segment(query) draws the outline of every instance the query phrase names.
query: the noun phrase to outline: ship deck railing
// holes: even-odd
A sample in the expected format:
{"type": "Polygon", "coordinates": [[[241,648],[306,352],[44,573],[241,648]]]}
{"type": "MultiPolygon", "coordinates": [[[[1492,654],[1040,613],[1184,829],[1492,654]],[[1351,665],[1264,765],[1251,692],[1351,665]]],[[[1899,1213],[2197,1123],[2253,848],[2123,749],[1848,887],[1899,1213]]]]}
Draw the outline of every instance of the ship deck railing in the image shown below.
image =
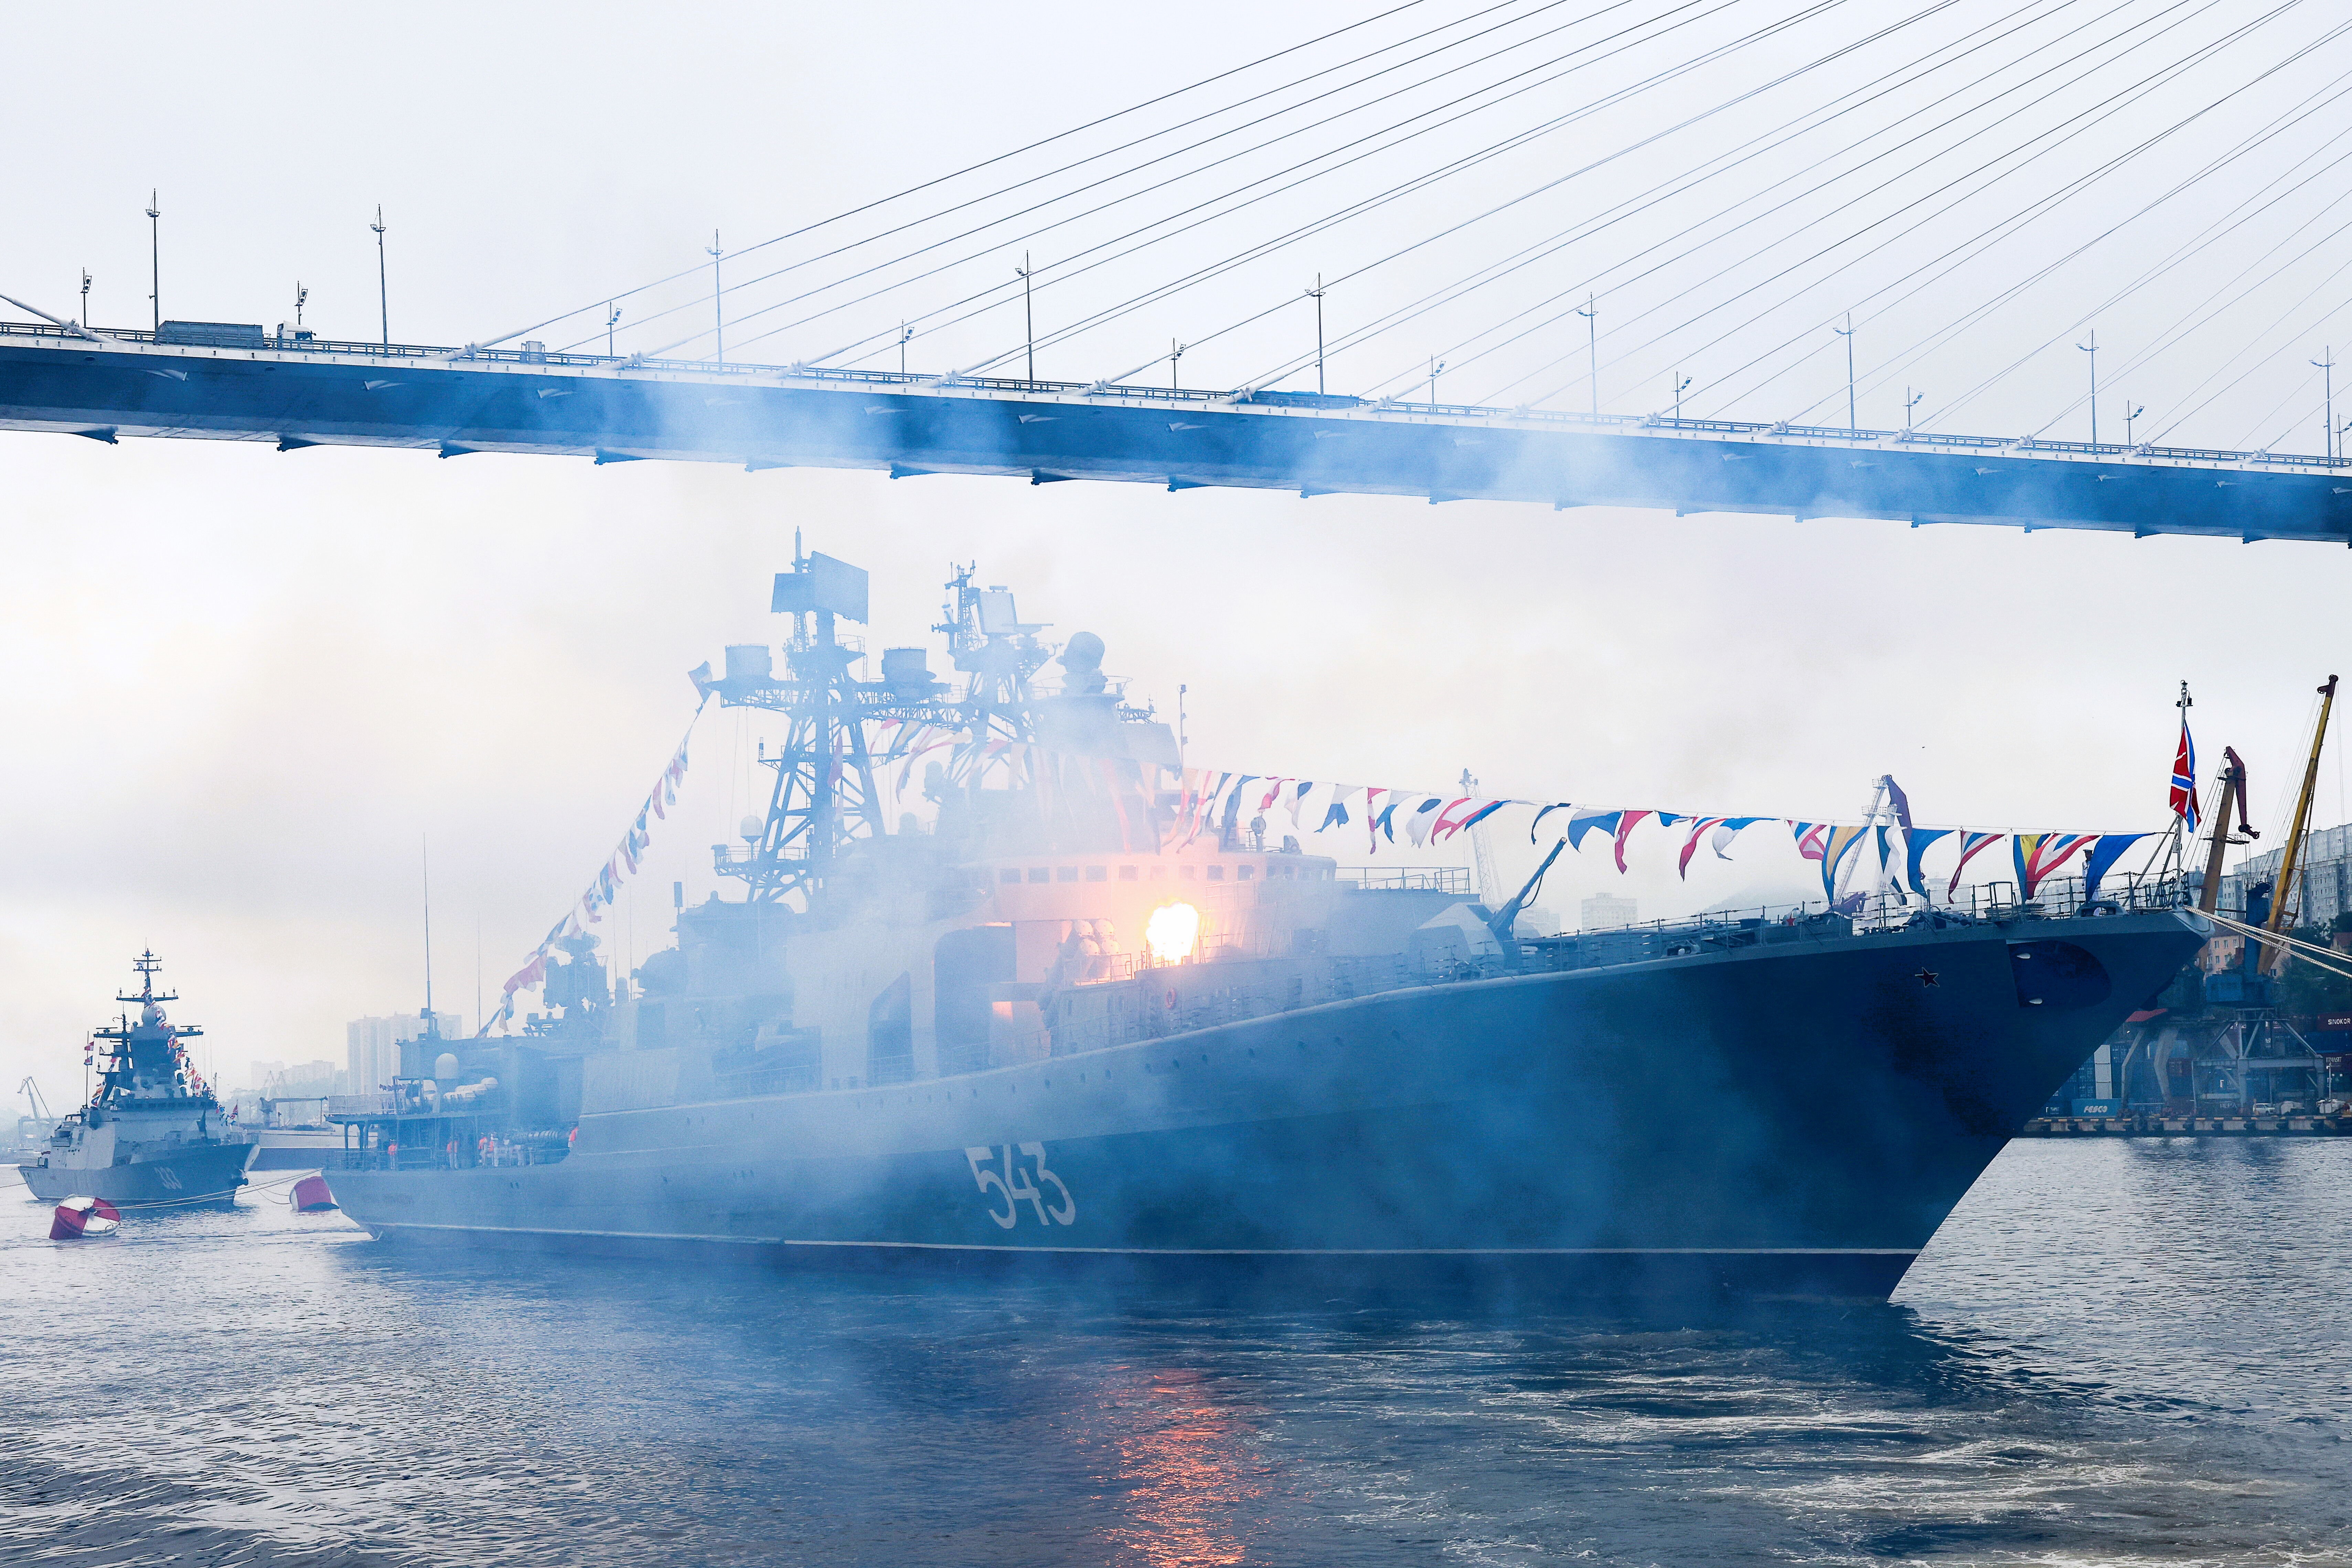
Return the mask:
{"type": "Polygon", "coordinates": [[[572,1152],[564,1134],[541,1129],[518,1139],[503,1140],[488,1158],[479,1148],[480,1127],[461,1129],[453,1153],[449,1138],[413,1144],[393,1140],[319,1152],[322,1169],[410,1172],[532,1167],[562,1163],[572,1152]]]}
{"type": "Polygon", "coordinates": [[[2192,905],[2194,893],[2179,876],[2112,875],[2091,886],[2081,878],[2048,880],[2024,899],[2011,882],[1969,887],[1941,900],[1885,891],[1828,901],[1706,913],[1702,915],[1517,940],[1514,964],[1495,952],[1421,959],[1411,954],[1358,956],[1244,950],[1241,945],[1213,948],[1202,962],[1160,963],[1145,955],[1108,955],[1090,960],[1087,977],[1052,998],[1051,1054],[1074,1055],[1418,986],[1623,966],[1789,942],[1888,936],[1898,932],[2174,911],[2192,905]]]}
{"type": "Polygon", "coordinates": [[[2110,873],[2094,886],[2079,877],[2045,880],[2030,897],[2021,897],[2015,882],[1998,881],[1951,891],[1932,888],[1928,894],[1887,891],[1850,894],[1840,900],[1710,911],[1701,915],[1569,933],[1549,940],[1587,940],[1632,932],[1668,938],[1678,935],[1720,941],[1727,932],[1767,925],[1796,926],[1832,921],[1856,936],[1935,925],[2013,923],[2017,921],[2159,912],[2194,907],[2195,889],[2178,875],[2110,873]]]}
{"type": "Polygon", "coordinates": [[[1349,867],[1338,867],[1333,877],[1339,885],[1372,892],[1434,892],[1471,897],[1474,891],[1470,868],[1454,866],[1425,866],[1390,868],[1363,866],[1349,867]]]}
{"type": "Polygon", "coordinates": [[[329,1106],[325,1119],[331,1125],[446,1120],[507,1116],[512,1105],[508,1091],[502,1087],[493,1092],[439,1103],[416,1094],[336,1097],[360,1102],[354,1104],[329,1106]]]}

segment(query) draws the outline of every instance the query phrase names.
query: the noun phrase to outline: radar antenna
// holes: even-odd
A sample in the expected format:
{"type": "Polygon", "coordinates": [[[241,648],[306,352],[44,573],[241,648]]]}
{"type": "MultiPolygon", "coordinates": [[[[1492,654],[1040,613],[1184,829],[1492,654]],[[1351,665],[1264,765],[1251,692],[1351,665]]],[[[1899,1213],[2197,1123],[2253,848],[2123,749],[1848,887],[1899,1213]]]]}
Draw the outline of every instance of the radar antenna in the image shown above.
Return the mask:
{"type": "Polygon", "coordinates": [[[715,870],[747,881],[753,903],[774,903],[820,887],[851,841],[885,835],[882,781],[908,736],[925,725],[961,731],[973,717],[928,670],[921,650],[890,650],[884,654],[878,679],[861,679],[858,669],[867,656],[862,640],[843,636],[841,622],[867,622],[867,575],[863,570],[816,552],[802,552],[796,535],[793,570],[776,576],[771,609],[792,619],[782,648],[786,668],[775,671],[770,648],[757,646],[731,648],[723,677],[704,683],[726,706],[764,708],[788,717],[787,736],[780,750],[761,749],[759,760],[776,774],[764,818],[746,821],[744,846],[715,846],[715,870]]]}
{"type": "Polygon", "coordinates": [[[154,990],[154,977],[160,970],[162,961],[149,949],[133,960],[134,969],[141,975],[142,991],[135,995],[118,993],[117,1001],[147,1003],[177,1000],[176,993],[167,992],[159,993],[154,990]]]}

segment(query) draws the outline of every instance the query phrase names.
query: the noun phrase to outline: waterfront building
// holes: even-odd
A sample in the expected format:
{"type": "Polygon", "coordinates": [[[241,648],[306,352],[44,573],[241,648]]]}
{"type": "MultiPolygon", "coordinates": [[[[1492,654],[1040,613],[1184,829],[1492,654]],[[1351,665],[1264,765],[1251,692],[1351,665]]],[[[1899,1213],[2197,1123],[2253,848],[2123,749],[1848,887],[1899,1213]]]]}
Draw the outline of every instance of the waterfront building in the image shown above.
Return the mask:
{"type": "MultiPolygon", "coordinates": [[[[2325,928],[2338,916],[2352,913],[2352,823],[2307,832],[2299,856],[2294,902],[2297,921],[2302,926],[2325,928]]],[[[2276,880],[2284,855],[2284,843],[2247,858],[2223,876],[2221,906],[2225,915],[2243,910],[2247,888],[2261,882],[2276,880]]]]}
{"type": "MultiPolygon", "coordinates": [[[[347,1026],[347,1061],[336,1094],[370,1094],[384,1088],[400,1073],[400,1045],[425,1033],[424,1015],[413,1011],[352,1020],[347,1026]]],[[[437,1009],[433,1015],[444,1038],[462,1038],[465,1033],[463,1015],[437,1009]]]]}
{"type": "Polygon", "coordinates": [[[1634,899],[1606,894],[1595,894],[1581,901],[1580,915],[1580,929],[1590,931],[1620,928],[1632,925],[1637,920],[1638,907],[1634,899]]]}

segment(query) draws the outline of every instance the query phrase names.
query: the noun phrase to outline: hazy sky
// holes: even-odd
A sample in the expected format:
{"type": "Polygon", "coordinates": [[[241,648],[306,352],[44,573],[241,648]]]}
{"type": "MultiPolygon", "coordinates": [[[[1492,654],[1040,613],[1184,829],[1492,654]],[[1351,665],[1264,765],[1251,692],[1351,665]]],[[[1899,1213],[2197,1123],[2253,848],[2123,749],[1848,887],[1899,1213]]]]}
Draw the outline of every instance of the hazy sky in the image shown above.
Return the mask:
{"type": "MultiPolygon", "coordinates": [[[[151,943],[229,1078],[254,1058],[341,1057],[343,1021],[421,1001],[420,840],[433,846],[436,1000],[475,1017],[477,955],[489,997],[619,837],[694,706],[684,672],[733,642],[773,640],[767,577],[788,563],[793,532],[874,572],[876,645],[926,640],[950,559],[1017,589],[1027,617],[1105,635],[1110,668],[1167,710],[1187,683],[1196,761],[1364,783],[1439,786],[1469,766],[1500,791],[1619,804],[1850,818],[1891,769],[1926,820],[2035,828],[2159,826],[2179,680],[2192,682],[2206,756],[2231,742],[2252,763],[2258,821],[2275,820],[2316,684],[2341,662],[2345,554],[2318,547],[1357,499],[583,462],[0,435],[0,719],[16,789],[0,920],[0,1075],[72,1098],[80,1037],[151,943]]],[[[87,266],[99,324],[145,324],[149,188],[161,190],[166,316],[277,323],[307,283],[306,321],[330,335],[372,336],[377,313],[371,215],[385,204],[394,337],[433,343],[480,339],[696,261],[715,225],[730,244],[782,232],[1329,30],[1362,11],[1208,4],[1174,13],[1093,6],[413,7],[367,14],[266,6],[18,16],[16,72],[0,125],[22,156],[0,171],[0,289],[66,311],[87,266]]],[[[2206,228],[2344,125],[2336,110],[2279,131],[2261,163],[2153,213],[1906,368],[1947,398],[2022,360],[1950,425],[2010,433],[2084,418],[2075,320],[2176,248],[2206,246],[2097,318],[2115,364],[2241,297],[2139,372],[2147,403],[2192,407],[2220,365],[2250,379],[2167,439],[2260,442],[2274,404],[2316,450],[2318,356],[2347,298],[2326,235],[2347,178],[2305,164],[2294,198],[2206,228]]],[[[2240,96],[1869,328],[1885,344],[1929,340],[2334,81],[2340,46],[2252,87],[2257,74],[2352,18],[2347,5],[2306,4],[2116,120],[2090,126],[1965,212],[1825,277],[1717,349],[1667,314],[1742,251],[1680,256],[1652,283],[1599,277],[1604,321],[1656,323],[1664,345],[1601,374],[1604,406],[1642,413],[1677,368],[1745,417],[1843,415],[1843,343],[1819,329],[1997,212],[2025,207],[2227,90],[2240,96]],[[1760,393],[1732,372],[1783,338],[1803,340],[1760,393]]],[[[1359,323],[2006,16],[2044,26],[2012,41],[2019,82],[2047,80],[2026,48],[2137,22],[2180,27],[2008,128],[2051,130],[2251,18],[2236,6],[1961,4],[1752,110],[1719,115],[1532,214],[1367,275],[1359,323]]],[[[1450,187],[1053,350],[1045,374],[1104,375],[1496,203],[1886,24],[1894,10],[1852,5],[1450,187]]],[[[637,959],[660,940],[672,879],[709,891],[709,844],[750,806],[751,722],[714,710],[698,731],[685,812],[658,835],[626,944],[637,959]]],[[[1333,364],[1334,389],[1358,390],[1701,221],[1729,226],[1715,202],[1648,215],[1637,237],[1596,236],[1508,298],[1478,298],[1333,364]]],[[[1591,66],[1487,131],[1553,117],[1800,7],[1694,6],[1678,38],[1591,66]]],[[[1651,915],[1800,881],[1778,841],[1676,885],[1663,837],[1627,882],[1651,915]]],[[[1040,298],[1057,324],[1222,254],[1257,220],[1245,214],[1040,298]]],[[[1897,183],[1814,196],[1740,280],[1799,261],[1845,212],[1905,209],[1942,178],[1929,167],[1897,183]]],[[[1292,354],[1312,320],[1291,312],[1187,354],[1187,383],[1229,386],[1292,354]]],[[[766,358],[813,354],[957,296],[951,277],[761,346],[766,358]]],[[[917,341],[917,368],[967,364],[1006,345],[1002,313],[917,341]]],[[[1575,318],[1485,363],[1495,384],[1580,347],[1575,318]]],[[[1597,853],[1555,873],[1553,908],[1621,881],[1597,853]]],[[[1527,28],[1674,7],[1504,7],[1527,28]]],[[[1470,14],[1432,3],[1387,19],[1363,48],[1470,14]]],[[[1274,229],[1382,183],[1284,198],[1274,229]]],[[[1870,106],[1888,124],[1968,74],[1870,106]]],[[[1115,231],[1033,240],[1039,267],[1115,231]]],[[[2342,772],[2329,762],[2320,816],[2342,820],[2342,772]]],[[[1020,246],[968,264],[992,286],[1020,246]]],[[[1775,181],[1832,149],[1772,154],[1775,181]]],[[[1900,421],[1892,389],[1862,419],[1900,421]]]]}

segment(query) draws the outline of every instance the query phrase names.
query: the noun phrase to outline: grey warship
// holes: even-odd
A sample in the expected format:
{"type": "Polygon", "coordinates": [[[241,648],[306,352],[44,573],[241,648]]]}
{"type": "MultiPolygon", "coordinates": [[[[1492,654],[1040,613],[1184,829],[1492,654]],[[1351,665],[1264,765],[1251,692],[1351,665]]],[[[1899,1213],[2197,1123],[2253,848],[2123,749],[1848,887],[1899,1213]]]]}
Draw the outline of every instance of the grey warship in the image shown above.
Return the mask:
{"type": "Polygon", "coordinates": [[[133,961],[142,989],[116,999],[138,1009],[93,1032],[94,1048],[101,1053],[99,1085],[87,1104],[58,1124],[35,1159],[18,1168],[34,1197],[49,1202],[78,1195],[101,1199],[119,1207],[233,1202],[254,1151],[254,1140],[228,1122],[216,1098],[194,1070],[181,1041],[202,1034],[199,1027],[172,1023],[163,1006],[178,996],[154,988],[161,963],[150,950],[133,961]]]}
{"type": "Polygon", "coordinates": [[[934,678],[925,648],[888,649],[870,681],[836,623],[866,617],[864,573],[816,555],[778,577],[772,608],[791,617],[782,648],[731,647],[705,695],[786,720],[768,811],[713,861],[745,891],[678,909],[676,944],[615,983],[589,935],[569,936],[545,975],[547,1013],[520,1035],[417,1043],[377,1107],[339,1113],[349,1146],[330,1182],[344,1210],[383,1241],[666,1254],[887,1269],[1082,1269],[1151,1281],[1230,1276],[1379,1286],[1505,1280],[1542,1288],[1886,1294],[1978,1175],[2098,1040],[2170,978],[2207,934],[2169,887],[1864,918],[1810,910],[1546,937],[1519,920],[1535,882],[1491,911],[1446,867],[1357,873],[1270,834],[1236,793],[1205,823],[1160,781],[1179,758],[1169,728],[1102,676],[1100,639],[1079,632],[1057,649],[960,570],[940,626],[958,679],[934,678]],[[886,820],[889,785],[920,768],[935,821],[886,820]],[[906,739],[953,737],[935,761],[906,739]]]}

